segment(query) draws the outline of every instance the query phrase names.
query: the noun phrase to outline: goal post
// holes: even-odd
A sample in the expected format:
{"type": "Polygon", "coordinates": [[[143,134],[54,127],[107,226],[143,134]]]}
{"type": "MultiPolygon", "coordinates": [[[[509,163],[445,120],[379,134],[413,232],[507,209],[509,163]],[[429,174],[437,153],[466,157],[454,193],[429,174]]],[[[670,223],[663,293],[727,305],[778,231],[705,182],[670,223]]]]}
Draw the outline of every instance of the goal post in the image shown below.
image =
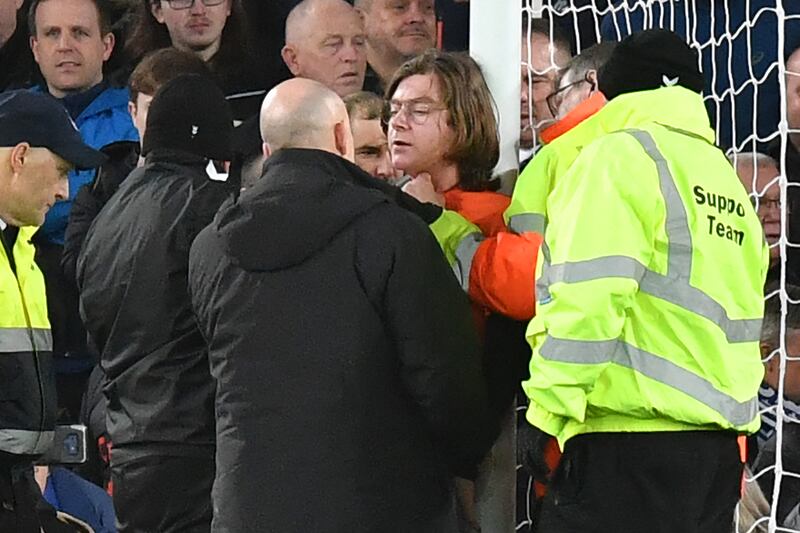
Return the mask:
{"type": "MultiPolygon", "coordinates": [[[[762,409],[762,414],[775,416],[774,438],[777,448],[775,462],[748,475],[747,486],[757,492],[769,507],[744,518],[746,513],[739,513],[730,529],[736,533],[770,531],[800,531],[800,506],[794,525],[787,523],[785,516],[779,516],[778,502],[787,495],[784,481],[794,479],[800,486],[800,465],[791,466],[786,460],[787,430],[800,425],[800,416],[786,415],[789,403],[784,397],[784,382],[791,364],[800,364],[787,354],[786,319],[790,306],[800,304],[787,296],[788,255],[793,251],[800,253],[800,242],[791,242],[789,231],[789,215],[800,217],[800,213],[790,213],[790,203],[800,204],[800,176],[791,176],[787,153],[792,149],[791,136],[800,132],[791,130],[787,105],[787,80],[800,74],[787,68],[787,53],[800,47],[800,0],[470,0],[470,52],[482,67],[498,107],[501,145],[501,156],[496,172],[502,175],[506,193],[512,191],[514,180],[507,177],[517,169],[520,120],[520,41],[523,12],[529,19],[544,18],[551,22],[551,41],[555,25],[568,36],[575,54],[601,40],[619,40],[636,31],[651,28],[670,29],[683,37],[698,53],[698,60],[708,83],[703,95],[719,144],[736,164],[739,158],[769,152],[778,162],[780,174],[775,183],[780,189],[781,236],[773,245],[780,251],[772,272],[776,286],[773,296],[781,302],[781,323],[780,344],[773,356],[779,358],[779,382],[775,404],[762,409]],[[768,488],[758,488],[767,475],[775,479],[768,488]]],[[[761,205],[764,190],[757,190],[755,170],[751,185],[754,206],[761,205]]],[[[516,531],[535,531],[535,524],[520,522],[516,524],[516,531]]],[[[529,92],[530,116],[535,102],[529,92]]],[[[529,71],[529,86],[534,73],[529,71]]]]}

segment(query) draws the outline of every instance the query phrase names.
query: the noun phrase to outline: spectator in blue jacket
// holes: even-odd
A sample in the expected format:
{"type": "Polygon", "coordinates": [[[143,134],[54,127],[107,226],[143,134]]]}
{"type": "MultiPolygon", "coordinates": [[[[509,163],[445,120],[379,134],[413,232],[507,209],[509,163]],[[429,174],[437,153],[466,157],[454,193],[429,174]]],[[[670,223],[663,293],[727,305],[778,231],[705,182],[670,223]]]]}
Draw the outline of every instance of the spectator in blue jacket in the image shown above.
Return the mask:
{"type": "MultiPolygon", "coordinates": [[[[128,112],[129,94],[127,88],[113,88],[104,77],[103,66],[110,56],[115,44],[106,10],[108,4],[99,0],[32,0],[28,18],[32,52],[44,80],[44,85],[33,90],[48,93],[61,102],[78,128],[85,143],[96,149],[121,141],[138,141],[138,135],[128,112]]],[[[78,314],[76,288],[62,274],[60,263],[66,227],[73,202],[80,188],[93,180],[94,171],[72,171],[69,175],[69,197],[53,205],[36,237],[38,265],[44,273],[48,295],[48,312],[53,331],[54,351],[61,418],[66,421],[77,421],[83,387],[92,367],[85,340],[86,336],[78,314]]]]}

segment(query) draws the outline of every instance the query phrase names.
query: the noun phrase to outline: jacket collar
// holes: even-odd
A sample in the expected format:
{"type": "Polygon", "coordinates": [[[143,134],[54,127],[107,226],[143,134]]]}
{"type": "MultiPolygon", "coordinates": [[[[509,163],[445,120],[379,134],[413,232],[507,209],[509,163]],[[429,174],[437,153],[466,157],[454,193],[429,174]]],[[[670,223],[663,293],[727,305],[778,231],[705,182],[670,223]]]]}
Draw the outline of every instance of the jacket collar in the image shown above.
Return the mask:
{"type": "Polygon", "coordinates": [[[710,124],[710,120],[701,95],[683,87],[675,86],[624,94],[616,97],[595,115],[604,131],[611,132],[642,126],[646,124],[655,123],[700,137],[713,145],[715,141],[715,133],[710,124]]]}
{"type": "Polygon", "coordinates": [[[542,131],[541,136],[541,140],[546,144],[550,143],[602,109],[607,101],[603,94],[597,91],[577,106],[560,120],[542,131]]]}

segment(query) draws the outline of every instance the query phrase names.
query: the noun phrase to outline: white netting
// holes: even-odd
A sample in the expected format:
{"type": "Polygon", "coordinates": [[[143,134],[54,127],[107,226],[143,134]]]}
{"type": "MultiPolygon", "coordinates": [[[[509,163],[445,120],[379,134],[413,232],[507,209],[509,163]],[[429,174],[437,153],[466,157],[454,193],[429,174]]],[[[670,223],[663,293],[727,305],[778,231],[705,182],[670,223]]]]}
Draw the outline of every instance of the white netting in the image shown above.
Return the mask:
{"type": "MultiPolygon", "coordinates": [[[[777,390],[771,396],[762,390],[762,414],[765,420],[763,438],[773,438],[777,450],[771,463],[747,474],[746,499],[731,530],[737,532],[800,531],[800,512],[790,512],[800,501],[800,406],[783,397],[789,391],[785,385],[796,379],[792,367],[799,358],[787,357],[786,320],[789,307],[800,302],[787,297],[787,284],[800,284],[792,254],[800,255],[800,220],[789,223],[789,205],[800,214],[800,159],[789,138],[796,134],[796,145],[800,147],[800,130],[789,130],[800,121],[800,58],[787,62],[788,54],[800,47],[800,0],[522,0],[529,41],[543,24],[552,44],[559,32],[566,34],[574,54],[602,40],[618,40],[638,30],[656,27],[674,30],[699,52],[699,62],[707,81],[704,97],[720,145],[730,156],[745,181],[750,181],[754,204],[764,222],[764,212],[780,207],[772,246],[781,252],[775,260],[772,289],[766,297],[781,300],[780,342],[764,361],[779,357],[777,390]],[[771,155],[778,170],[771,171],[772,162],[758,153],[771,155]]],[[[523,51],[523,89],[527,80],[527,110],[531,120],[531,131],[543,126],[551,119],[541,99],[543,84],[553,84],[562,63],[552,45],[541,62],[534,50],[523,51]]],[[[527,492],[527,503],[518,509],[517,531],[528,531],[533,515],[530,505],[532,487],[522,482],[520,492],[527,492]]]]}

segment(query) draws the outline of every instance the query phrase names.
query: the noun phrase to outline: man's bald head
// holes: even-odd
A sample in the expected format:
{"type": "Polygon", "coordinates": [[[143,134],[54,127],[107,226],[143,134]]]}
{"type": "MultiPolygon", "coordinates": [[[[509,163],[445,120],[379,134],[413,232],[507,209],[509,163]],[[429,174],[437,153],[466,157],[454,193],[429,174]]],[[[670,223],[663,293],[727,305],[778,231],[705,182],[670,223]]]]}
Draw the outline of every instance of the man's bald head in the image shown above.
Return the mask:
{"type": "Polygon", "coordinates": [[[337,94],[319,82],[302,78],[295,78],[279,84],[268,93],[263,102],[260,115],[260,129],[264,145],[264,153],[267,158],[278,150],[286,148],[302,148],[323,150],[339,155],[352,162],[354,160],[353,143],[347,112],[344,104],[337,94]]]}
{"type": "Polygon", "coordinates": [[[285,32],[286,36],[285,45],[281,52],[284,61],[293,75],[316,80],[332,89],[341,97],[361,90],[366,69],[366,39],[362,20],[353,6],[343,0],[304,0],[293,9],[287,18],[285,32]]]}

